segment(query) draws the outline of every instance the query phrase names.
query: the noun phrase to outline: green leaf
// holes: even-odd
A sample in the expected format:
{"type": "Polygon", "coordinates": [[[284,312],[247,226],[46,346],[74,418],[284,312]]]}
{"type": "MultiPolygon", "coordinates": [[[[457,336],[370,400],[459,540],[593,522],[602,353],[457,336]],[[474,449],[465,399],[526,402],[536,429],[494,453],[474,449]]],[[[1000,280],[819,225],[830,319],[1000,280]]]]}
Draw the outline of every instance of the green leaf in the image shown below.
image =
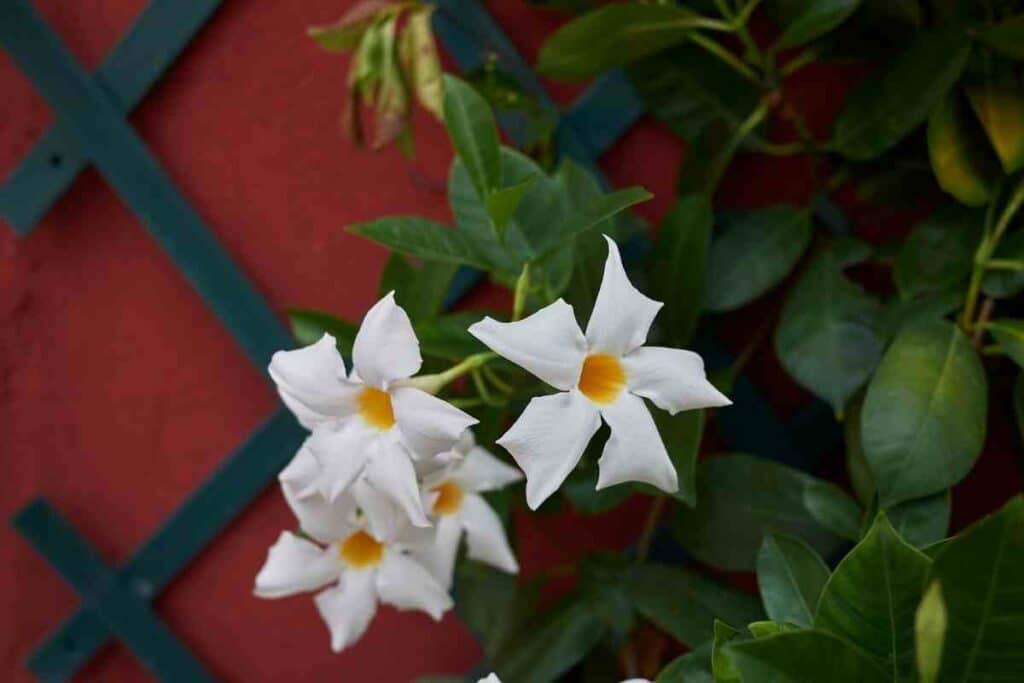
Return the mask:
{"type": "Polygon", "coordinates": [[[649,563],[636,565],[628,576],[628,594],[638,612],[682,643],[694,647],[713,637],[712,624],[716,618],[736,623],[746,623],[764,618],[756,598],[733,587],[719,583],[692,570],[681,567],[649,563]]]}
{"type": "Polygon", "coordinates": [[[697,500],[696,481],[696,468],[699,449],[703,433],[704,417],[704,410],[690,410],[671,415],[666,410],[653,412],[654,420],[670,458],[677,472],[679,489],[673,496],[693,508],[697,500]]]}
{"type": "Polygon", "coordinates": [[[954,84],[963,71],[971,46],[962,27],[957,26],[943,31],[919,31],[910,45],[895,61],[863,80],[848,96],[834,126],[832,148],[848,158],[859,160],[874,158],[893,146],[924,121],[937,102],[954,84]]]}
{"type": "Polygon", "coordinates": [[[671,530],[675,538],[696,558],[718,568],[734,570],[754,570],[758,550],[766,533],[787,533],[803,539],[822,556],[828,557],[842,545],[840,539],[817,523],[807,508],[805,490],[820,484],[820,480],[781,464],[746,454],[730,454],[710,458],[698,464],[697,487],[697,506],[693,509],[677,508],[671,519],[671,530]]]}
{"type": "Polygon", "coordinates": [[[891,674],[891,680],[911,680],[914,672],[914,616],[930,564],[927,557],[901,539],[893,529],[884,513],[880,513],[866,536],[838,565],[823,589],[814,623],[815,628],[831,632],[853,643],[878,659],[891,674]]]}
{"type": "Polygon", "coordinates": [[[696,138],[689,144],[684,162],[677,181],[677,192],[680,196],[700,192],[710,197],[714,195],[725,172],[746,136],[737,129],[731,128],[723,122],[717,121],[710,125],[696,138]]]}
{"type": "Polygon", "coordinates": [[[741,675],[743,681],[781,683],[864,683],[868,681],[888,681],[888,676],[868,656],[854,646],[830,634],[814,630],[792,632],[731,644],[726,647],[727,654],[741,675]]]}
{"type": "Polygon", "coordinates": [[[598,478],[598,469],[591,464],[589,467],[579,467],[572,472],[563,485],[562,490],[568,498],[576,512],[583,515],[593,515],[605,513],[615,508],[624,502],[635,492],[631,486],[613,486],[598,490],[596,487],[598,478]]]}
{"type": "Polygon", "coordinates": [[[397,216],[382,218],[366,223],[349,226],[348,231],[376,242],[403,254],[448,263],[471,265],[485,270],[489,270],[507,262],[494,243],[482,241],[466,230],[448,228],[438,223],[418,217],[397,216]]]}
{"type": "Polygon", "coordinates": [[[810,516],[823,527],[842,538],[855,541],[860,538],[860,522],[862,511],[855,501],[839,487],[830,482],[819,480],[812,480],[805,485],[803,494],[804,504],[810,516]]]}
{"type": "Polygon", "coordinates": [[[882,324],[884,335],[887,340],[894,338],[904,326],[916,322],[942,319],[960,309],[964,302],[963,289],[956,287],[945,291],[922,295],[913,299],[905,299],[901,297],[894,297],[885,304],[882,316],[882,324]]]}
{"type": "Polygon", "coordinates": [[[988,323],[986,328],[1002,347],[1004,352],[1015,362],[1020,366],[1024,368],[1024,320],[998,319],[988,323]]]}
{"type": "Polygon", "coordinates": [[[635,623],[635,612],[628,593],[628,575],[634,564],[632,559],[620,554],[610,553],[596,553],[583,558],[579,568],[581,598],[589,604],[591,608],[603,623],[616,643],[624,643],[635,623]]]}
{"type": "Polygon", "coordinates": [[[994,183],[998,176],[998,168],[988,147],[962,98],[955,91],[949,93],[937,103],[928,118],[927,139],[931,167],[941,188],[967,206],[981,206],[987,203],[992,194],[994,183]]]}
{"type": "Polygon", "coordinates": [[[679,199],[663,220],[659,230],[652,259],[651,295],[665,304],[659,315],[660,323],[666,335],[666,343],[673,346],[684,346],[689,342],[695,330],[703,302],[713,216],[709,199],[703,195],[690,195],[679,199]]]}
{"type": "Polygon", "coordinates": [[[792,48],[811,41],[834,29],[849,17],[860,4],[860,0],[797,0],[789,3],[791,14],[790,21],[783,27],[783,31],[776,44],[777,49],[792,48]]]}
{"type": "Polygon", "coordinates": [[[969,101],[1006,173],[1011,174],[1024,167],[1024,95],[1022,91],[1024,87],[1019,80],[1011,76],[1000,78],[990,76],[982,82],[967,89],[969,101]]]}
{"type": "Polygon", "coordinates": [[[499,235],[503,234],[506,226],[520,204],[524,196],[536,180],[537,176],[532,176],[520,182],[493,192],[486,197],[485,204],[486,209],[499,235]]]}
{"type": "Polygon", "coordinates": [[[1000,23],[987,25],[976,29],[975,37],[980,41],[1005,56],[1024,61],[1024,14],[1019,14],[1000,23]]]}
{"type": "Polygon", "coordinates": [[[400,254],[392,253],[382,274],[378,290],[380,297],[394,290],[397,303],[402,306],[414,322],[433,318],[440,312],[456,270],[457,266],[451,263],[428,261],[424,261],[417,267],[400,254]]]}
{"type": "Polygon", "coordinates": [[[705,301],[706,308],[714,312],[722,312],[736,309],[757,298],[776,285],[792,270],[809,243],[812,230],[808,212],[794,207],[782,205],[743,213],[723,227],[713,240],[710,252],[705,301]]]}
{"type": "Polygon", "coordinates": [[[305,346],[315,343],[327,332],[335,337],[337,349],[344,357],[351,357],[351,352],[359,326],[353,323],[347,322],[329,314],[312,310],[291,309],[287,311],[292,332],[299,346],[305,346]]]}
{"type": "Polygon", "coordinates": [[[877,300],[843,275],[842,265],[830,249],[818,256],[809,266],[788,294],[774,338],[776,354],[786,371],[808,390],[830,403],[836,413],[841,415],[846,402],[868,379],[881,358],[884,342],[881,326],[880,306],[877,300]]]}
{"type": "Polygon", "coordinates": [[[808,627],[812,626],[818,599],[830,573],[823,560],[805,543],[799,539],[784,535],[771,534],[765,537],[757,556],[757,581],[767,614],[773,620],[779,622],[789,622],[808,627]]]}
{"type": "Polygon", "coordinates": [[[590,650],[598,644],[605,630],[604,625],[598,616],[585,601],[578,599],[567,599],[539,618],[530,628],[525,629],[503,649],[502,653],[494,660],[494,668],[501,680],[529,683],[543,683],[556,680],[583,659],[590,650]]]}
{"type": "Polygon", "coordinates": [[[711,671],[711,649],[712,643],[708,642],[675,659],[666,666],[655,680],[655,683],[715,683],[711,671]]]}
{"type": "Polygon", "coordinates": [[[741,636],[740,631],[721,621],[716,619],[714,623],[714,637],[712,653],[712,670],[715,683],[742,683],[742,679],[738,671],[724,650],[725,645],[741,636]]]}
{"type": "Polygon", "coordinates": [[[894,278],[902,296],[906,298],[913,298],[923,294],[947,290],[965,281],[971,272],[974,252],[981,237],[983,216],[979,211],[967,209],[955,204],[949,204],[937,210],[913,229],[897,256],[894,266],[894,278]]]}
{"type": "MultiPolygon", "coordinates": [[[[535,246],[537,253],[541,255],[571,238],[582,234],[634,205],[651,199],[653,195],[642,187],[635,186],[604,194],[596,198],[585,207],[570,214],[562,224],[541,234],[530,235],[531,241],[535,246]]],[[[589,235],[588,239],[601,239],[595,235],[589,235]]]]}
{"type": "Polygon", "coordinates": [[[931,583],[925,593],[915,615],[915,636],[917,669],[921,683],[935,683],[938,679],[942,656],[943,645],[948,623],[947,613],[942,597],[941,584],[936,580],[931,583]]]}
{"type": "Polygon", "coordinates": [[[447,314],[428,320],[417,322],[414,326],[423,355],[453,361],[460,361],[471,355],[487,350],[478,339],[469,334],[468,327],[483,318],[484,312],[475,310],[447,314]]]}
{"type": "Polygon", "coordinates": [[[965,476],[980,453],[986,430],[987,404],[986,377],[976,353],[959,329],[947,321],[921,321],[904,326],[885,355],[868,388],[862,414],[862,443],[883,507],[946,490],[965,476]]]}
{"type": "Polygon", "coordinates": [[[756,638],[762,638],[781,633],[801,630],[800,626],[790,623],[784,623],[772,621],[758,621],[747,624],[747,630],[756,638]]]}
{"type": "Polygon", "coordinates": [[[501,177],[501,159],[499,155],[499,136],[492,112],[485,99],[469,85],[458,78],[445,74],[443,78],[444,90],[443,108],[445,124],[459,159],[463,162],[478,196],[486,198],[497,188],[501,177]]]}
{"type": "Polygon", "coordinates": [[[1024,442],[1024,372],[1018,374],[1014,387],[1013,393],[1014,413],[1015,413],[1019,437],[1024,442]]]}
{"type": "Polygon", "coordinates": [[[974,524],[941,548],[935,558],[928,581],[941,583],[948,619],[940,681],[1024,681],[1024,659],[1019,655],[1024,649],[1024,514],[1024,499],[1019,496],[1012,499],[998,512],[974,524]]]}
{"type": "MultiPolygon", "coordinates": [[[[991,270],[986,273],[983,280],[982,289],[986,295],[995,298],[1004,298],[1014,296],[1024,290],[1024,270],[991,270]]],[[[1024,230],[1009,234],[1001,241],[992,258],[1011,260],[1024,261],[1024,230]]]]}
{"type": "Polygon", "coordinates": [[[951,496],[948,490],[926,497],[907,501],[891,507],[886,510],[893,527],[902,538],[915,547],[923,548],[947,537],[951,514],[951,496]]]}
{"type": "Polygon", "coordinates": [[[862,505],[867,506],[873,502],[876,491],[869,467],[864,455],[861,440],[861,412],[863,404],[863,395],[858,395],[849,402],[844,417],[843,426],[846,457],[846,466],[851,485],[856,496],[862,505]]]}
{"type": "Polygon", "coordinates": [[[617,4],[605,6],[586,13],[564,25],[551,36],[540,49],[537,68],[541,74],[564,80],[578,80],[636,60],[683,41],[705,19],[691,10],[674,5],[617,4]]]}

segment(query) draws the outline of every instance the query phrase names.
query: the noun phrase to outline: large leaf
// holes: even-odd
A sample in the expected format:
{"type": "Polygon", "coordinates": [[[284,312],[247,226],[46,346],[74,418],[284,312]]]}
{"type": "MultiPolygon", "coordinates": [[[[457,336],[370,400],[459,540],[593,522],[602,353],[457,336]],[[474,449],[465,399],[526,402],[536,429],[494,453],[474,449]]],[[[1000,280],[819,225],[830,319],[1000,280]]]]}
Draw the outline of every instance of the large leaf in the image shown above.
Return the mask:
{"type": "Polygon", "coordinates": [[[676,658],[665,667],[658,676],[654,683],[715,683],[711,670],[711,643],[706,643],[676,658]]]}
{"type": "Polygon", "coordinates": [[[1006,354],[1020,366],[1024,369],[1024,320],[998,319],[989,323],[986,328],[1001,346],[1006,354]]]}
{"type": "Polygon", "coordinates": [[[757,555],[757,580],[765,610],[770,618],[777,622],[789,622],[808,627],[812,626],[819,597],[830,573],[822,559],[803,541],[789,536],[772,534],[765,538],[757,555]]]}
{"type": "Polygon", "coordinates": [[[1020,60],[1024,60],[1024,14],[1019,14],[1000,23],[980,27],[976,33],[977,39],[1003,55],[1020,60]]]}
{"type": "Polygon", "coordinates": [[[934,560],[928,582],[939,580],[948,616],[948,626],[943,651],[940,681],[1024,681],[1024,585],[1024,499],[1018,496],[1005,505],[999,512],[973,525],[941,548],[934,560]]]}
{"type": "MultiPolygon", "coordinates": [[[[1014,296],[1024,291],[1024,269],[1018,270],[1000,270],[989,270],[985,275],[982,286],[983,292],[988,296],[995,298],[1004,298],[1014,296]]],[[[1008,260],[1024,261],[1024,230],[1008,234],[1001,242],[992,258],[1008,260]]]]}
{"type": "Polygon", "coordinates": [[[751,570],[755,568],[757,552],[766,533],[787,533],[801,538],[824,557],[829,557],[842,543],[838,537],[824,528],[809,512],[806,501],[806,491],[822,486],[823,482],[799,471],[771,461],[745,454],[731,454],[710,458],[698,464],[697,489],[697,506],[693,509],[677,508],[671,520],[671,530],[676,539],[694,556],[705,563],[724,569],[751,570]]]}
{"type": "Polygon", "coordinates": [[[464,165],[479,196],[486,198],[499,187],[501,170],[501,160],[499,154],[499,137],[493,114],[485,99],[468,84],[453,76],[445,75],[443,105],[445,124],[459,158],[464,165]]]}
{"type": "Polygon", "coordinates": [[[654,248],[651,283],[653,296],[665,303],[659,317],[666,343],[675,346],[682,346],[688,343],[694,333],[703,303],[711,230],[713,219],[710,202],[705,195],[691,195],[680,198],[662,222],[654,248]]]}
{"type": "Polygon", "coordinates": [[[914,618],[930,563],[927,557],[901,539],[893,529],[884,513],[880,513],[866,536],[838,565],[822,591],[814,624],[815,628],[831,632],[855,644],[877,658],[891,674],[892,680],[912,680],[914,671],[914,618]]]}
{"type": "Polygon", "coordinates": [[[922,548],[947,538],[951,514],[951,495],[948,490],[927,497],[906,501],[887,509],[890,523],[903,539],[915,547],[922,548]]]}
{"type": "Polygon", "coordinates": [[[628,594],[634,605],[640,613],[684,644],[694,647],[713,637],[712,624],[716,618],[731,622],[743,624],[763,618],[763,613],[757,599],[730,586],[716,582],[692,570],[679,567],[656,564],[641,564],[635,566],[629,575],[628,594]]]}
{"type": "Polygon", "coordinates": [[[889,680],[887,674],[872,661],[870,657],[854,646],[828,633],[813,630],[782,633],[764,638],[731,643],[724,649],[742,676],[742,680],[757,683],[860,683],[889,680]]]}
{"type": "Polygon", "coordinates": [[[780,282],[792,269],[808,245],[812,233],[808,211],[789,206],[777,206],[743,213],[725,225],[712,241],[710,254],[705,302],[708,309],[715,312],[722,312],[736,309],[755,299],[780,282]]]}
{"type": "Polygon", "coordinates": [[[877,300],[843,275],[842,265],[831,249],[816,258],[789,292],[775,336],[775,350],[784,368],[803,386],[831,404],[836,414],[841,414],[848,399],[867,381],[882,355],[884,339],[881,327],[880,306],[877,300]]]}
{"type": "Polygon", "coordinates": [[[440,311],[448,292],[457,267],[452,263],[425,261],[418,266],[412,264],[400,254],[392,253],[381,276],[378,293],[382,296],[394,290],[397,303],[402,306],[413,321],[425,320],[436,316],[440,311]]]}
{"type": "Polygon", "coordinates": [[[553,34],[540,49],[537,67],[542,74],[565,80],[581,79],[633,61],[683,41],[704,19],[690,9],[674,5],[636,4],[616,4],[598,8],[571,21],[553,34]]]}
{"type": "Polygon", "coordinates": [[[972,270],[974,253],[981,237],[982,213],[952,203],[937,210],[913,229],[897,255],[894,266],[894,278],[902,296],[906,298],[913,298],[922,294],[944,291],[965,281],[972,270]]]}
{"type": "Polygon", "coordinates": [[[470,265],[486,270],[505,264],[507,260],[494,243],[483,241],[465,230],[448,228],[438,223],[418,217],[397,216],[384,218],[366,223],[349,226],[348,230],[404,254],[442,262],[470,265]]]}
{"type": "Polygon", "coordinates": [[[337,348],[342,355],[350,358],[352,349],[359,326],[323,312],[313,310],[295,309],[289,309],[288,314],[291,330],[299,346],[305,346],[315,343],[326,333],[330,334],[335,338],[337,348]]]}
{"type": "Polygon", "coordinates": [[[904,326],[886,353],[868,388],[862,414],[862,443],[883,507],[935,493],[950,487],[965,476],[980,453],[986,430],[987,404],[986,377],[977,355],[961,331],[948,321],[918,321],[904,326]]]}
{"type": "Polygon", "coordinates": [[[672,415],[665,411],[657,410],[652,414],[659,433],[677,473],[679,490],[673,495],[679,500],[692,507],[696,504],[697,493],[696,486],[696,466],[704,425],[704,410],[689,410],[672,415]]]}
{"type": "Polygon", "coordinates": [[[877,73],[865,78],[848,96],[834,126],[832,145],[836,151],[849,158],[860,160],[874,158],[893,146],[925,120],[932,109],[958,79],[965,65],[971,44],[961,26],[941,31],[919,32],[900,57],[877,73]]]}
{"type": "Polygon", "coordinates": [[[527,614],[532,602],[527,591],[518,588],[516,577],[472,561],[463,561],[456,568],[454,586],[455,606],[461,622],[475,635],[487,656],[493,658],[498,654],[527,614]]]}
{"type": "Polygon", "coordinates": [[[931,167],[941,188],[969,207],[985,205],[992,194],[994,183],[998,176],[998,168],[986,143],[965,102],[956,92],[952,91],[939,101],[928,117],[927,138],[931,167]]]}
{"type": "Polygon", "coordinates": [[[848,17],[860,5],[860,0],[796,0],[788,3],[788,20],[776,45],[779,49],[791,48],[809,42],[834,29],[848,17]]]}

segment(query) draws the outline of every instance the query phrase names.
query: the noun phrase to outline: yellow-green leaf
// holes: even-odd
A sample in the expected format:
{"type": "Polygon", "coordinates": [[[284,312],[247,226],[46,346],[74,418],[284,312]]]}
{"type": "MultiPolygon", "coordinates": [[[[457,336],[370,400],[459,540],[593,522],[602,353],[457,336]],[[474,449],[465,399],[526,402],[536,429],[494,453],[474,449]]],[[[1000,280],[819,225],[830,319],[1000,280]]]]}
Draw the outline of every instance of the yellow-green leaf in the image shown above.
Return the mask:
{"type": "Polygon", "coordinates": [[[439,120],[443,118],[443,91],[442,70],[436,44],[431,28],[432,7],[425,7],[409,14],[399,40],[400,57],[409,83],[420,104],[439,120]]]}
{"type": "Polygon", "coordinates": [[[964,204],[970,206],[980,206],[986,204],[992,193],[993,179],[997,171],[986,144],[970,115],[965,104],[956,92],[951,92],[939,102],[930,114],[927,127],[928,150],[932,168],[940,187],[964,204]]]}
{"type": "Polygon", "coordinates": [[[1019,365],[1024,368],[1024,320],[999,319],[991,322],[987,325],[987,329],[1002,347],[1005,353],[1019,365]]]}
{"type": "Polygon", "coordinates": [[[1014,173],[1024,166],[1024,88],[1017,82],[1012,80],[986,81],[988,82],[968,89],[968,95],[974,111],[981,123],[1006,173],[1014,173]]]}
{"type": "Polygon", "coordinates": [[[915,618],[915,631],[917,668],[921,683],[934,683],[937,679],[941,663],[942,653],[948,618],[943,600],[940,582],[936,580],[929,585],[917,610],[915,618]]]}

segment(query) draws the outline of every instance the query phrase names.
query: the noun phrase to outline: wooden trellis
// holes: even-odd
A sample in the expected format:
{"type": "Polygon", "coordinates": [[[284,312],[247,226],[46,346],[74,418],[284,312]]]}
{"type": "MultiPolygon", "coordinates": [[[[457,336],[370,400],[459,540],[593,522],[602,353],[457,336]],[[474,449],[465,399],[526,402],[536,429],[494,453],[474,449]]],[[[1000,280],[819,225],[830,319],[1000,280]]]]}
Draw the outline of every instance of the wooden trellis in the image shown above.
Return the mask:
{"type": "MultiPolygon", "coordinates": [[[[218,7],[221,0],[153,0],[92,76],[85,72],[27,0],[0,0],[0,42],[57,114],[56,121],[0,189],[0,212],[19,234],[26,235],[87,165],[94,165],[228,329],[262,376],[272,353],[294,343],[284,326],[214,237],[125,119],[218,7]]],[[[82,605],[29,656],[28,666],[41,681],[67,680],[112,637],[124,644],[155,676],[168,681],[202,681],[215,679],[155,614],[149,604],[275,477],[297,449],[305,434],[285,409],[279,408],[228,457],[121,567],[108,567],[83,537],[42,497],[15,514],[13,524],[79,594],[82,605]]],[[[732,447],[805,468],[839,441],[838,429],[826,405],[814,400],[784,424],[750,381],[740,376],[732,391],[737,407],[718,415],[719,430],[732,447]]],[[[622,74],[611,74],[597,81],[558,121],[555,149],[600,174],[595,161],[644,113],[642,104],[622,74]]],[[[494,54],[499,69],[516,79],[542,106],[558,113],[540,81],[478,0],[436,0],[435,29],[461,69],[473,70],[494,54]]],[[[699,336],[699,349],[712,368],[729,366],[730,356],[705,327],[699,336]]],[[[448,299],[453,304],[481,275],[466,269],[459,272],[448,299]]]]}

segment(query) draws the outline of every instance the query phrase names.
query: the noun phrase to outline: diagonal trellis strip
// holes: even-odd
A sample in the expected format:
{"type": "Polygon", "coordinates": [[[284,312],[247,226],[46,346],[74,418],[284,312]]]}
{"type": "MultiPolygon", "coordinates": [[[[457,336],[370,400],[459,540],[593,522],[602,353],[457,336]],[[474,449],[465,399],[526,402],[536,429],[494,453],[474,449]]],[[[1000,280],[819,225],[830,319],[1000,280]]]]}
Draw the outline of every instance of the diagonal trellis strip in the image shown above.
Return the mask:
{"type": "MultiPolygon", "coordinates": [[[[220,5],[222,0],[153,0],[143,10],[128,32],[109,53],[93,75],[94,79],[109,95],[122,112],[127,113],[136,107],[145,95],[220,5]]],[[[89,162],[73,134],[58,121],[37,143],[0,189],[0,213],[21,236],[27,234],[67,189],[89,162]]]]}

